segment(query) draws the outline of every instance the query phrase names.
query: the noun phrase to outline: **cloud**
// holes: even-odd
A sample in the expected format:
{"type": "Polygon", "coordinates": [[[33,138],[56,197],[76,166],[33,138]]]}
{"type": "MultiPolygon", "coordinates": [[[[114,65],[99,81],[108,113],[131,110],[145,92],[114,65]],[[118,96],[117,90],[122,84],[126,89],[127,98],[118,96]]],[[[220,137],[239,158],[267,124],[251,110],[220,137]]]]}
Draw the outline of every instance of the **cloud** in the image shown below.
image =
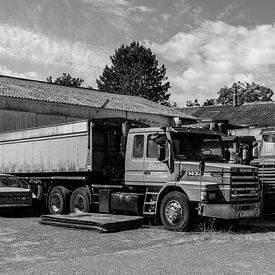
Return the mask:
{"type": "Polygon", "coordinates": [[[216,16],[216,19],[220,20],[226,18],[230,17],[233,11],[237,8],[238,4],[236,2],[235,5],[231,4],[225,7],[225,9],[216,16]]]}
{"type": "Polygon", "coordinates": [[[120,16],[127,16],[127,9],[130,5],[128,1],[124,0],[78,0],[81,2],[90,4],[98,9],[99,9],[105,12],[106,13],[111,13],[120,16]]]}
{"type": "Polygon", "coordinates": [[[67,69],[67,71],[72,71],[83,76],[88,76],[91,78],[95,78],[102,72],[103,68],[108,62],[109,55],[101,48],[93,48],[87,44],[79,42],[71,42],[64,40],[56,40],[36,32],[26,30],[20,27],[16,27],[8,25],[0,25],[0,57],[12,59],[19,61],[25,61],[34,64],[48,65],[52,66],[52,69],[58,67],[67,69]]]}
{"type": "Polygon", "coordinates": [[[42,79],[40,75],[35,72],[31,71],[32,72],[21,73],[13,71],[9,69],[4,65],[0,65],[0,74],[3,75],[11,76],[15,77],[31,79],[41,80],[42,79]]]}
{"type": "Polygon", "coordinates": [[[197,28],[189,32],[182,32],[177,34],[164,44],[151,43],[145,40],[145,44],[164,59],[168,61],[167,66],[171,63],[181,69],[177,74],[174,70],[169,78],[172,86],[172,93],[175,99],[184,104],[187,99],[200,98],[204,99],[213,97],[216,98],[218,90],[225,85],[229,85],[236,81],[253,81],[265,84],[267,82],[275,87],[275,82],[273,78],[275,71],[275,25],[260,25],[250,29],[240,26],[233,26],[220,21],[206,21],[197,28]]]}
{"type": "Polygon", "coordinates": [[[136,6],[128,9],[131,11],[138,12],[146,13],[150,13],[154,11],[154,10],[145,6],[136,6]]]}
{"type": "Polygon", "coordinates": [[[146,6],[137,6],[133,5],[130,1],[122,0],[79,0],[79,1],[90,4],[98,9],[99,9],[106,12],[107,13],[111,13],[119,16],[126,17],[131,17],[130,13],[134,12],[141,13],[149,13],[153,11],[153,9],[149,8],[146,6]]]}

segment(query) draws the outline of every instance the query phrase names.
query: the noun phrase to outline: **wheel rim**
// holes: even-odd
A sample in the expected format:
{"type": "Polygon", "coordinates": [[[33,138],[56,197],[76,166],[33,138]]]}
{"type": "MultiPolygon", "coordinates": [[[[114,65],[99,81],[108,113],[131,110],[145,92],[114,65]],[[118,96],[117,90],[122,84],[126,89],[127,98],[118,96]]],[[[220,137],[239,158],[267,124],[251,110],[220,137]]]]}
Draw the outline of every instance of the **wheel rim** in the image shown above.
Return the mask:
{"type": "Polygon", "coordinates": [[[167,220],[171,223],[177,223],[181,218],[183,213],[182,208],[179,202],[174,200],[168,203],[165,209],[165,213],[167,220]]]}
{"type": "Polygon", "coordinates": [[[74,201],[74,212],[83,212],[83,211],[85,207],[85,200],[83,196],[81,195],[77,195],[74,201]]]}
{"type": "Polygon", "coordinates": [[[61,200],[62,200],[60,195],[58,193],[54,193],[51,200],[51,207],[54,212],[58,212],[61,208],[61,200]]]}

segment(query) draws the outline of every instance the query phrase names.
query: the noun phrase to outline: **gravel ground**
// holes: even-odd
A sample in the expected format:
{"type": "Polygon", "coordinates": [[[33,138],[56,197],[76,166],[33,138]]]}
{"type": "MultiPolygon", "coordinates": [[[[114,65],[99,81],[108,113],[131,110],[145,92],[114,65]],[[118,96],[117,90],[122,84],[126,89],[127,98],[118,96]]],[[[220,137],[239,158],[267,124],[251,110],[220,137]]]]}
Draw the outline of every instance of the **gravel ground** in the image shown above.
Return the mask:
{"type": "Polygon", "coordinates": [[[143,274],[221,274],[275,274],[275,220],[260,221],[257,226],[243,224],[234,230],[230,228],[220,228],[215,230],[203,229],[199,226],[195,232],[168,232],[159,227],[143,227],[138,229],[106,234],[84,230],[77,230],[38,224],[38,217],[26,217],[3,215],[0,218],[0,274],[7,274],[143,274]]]}

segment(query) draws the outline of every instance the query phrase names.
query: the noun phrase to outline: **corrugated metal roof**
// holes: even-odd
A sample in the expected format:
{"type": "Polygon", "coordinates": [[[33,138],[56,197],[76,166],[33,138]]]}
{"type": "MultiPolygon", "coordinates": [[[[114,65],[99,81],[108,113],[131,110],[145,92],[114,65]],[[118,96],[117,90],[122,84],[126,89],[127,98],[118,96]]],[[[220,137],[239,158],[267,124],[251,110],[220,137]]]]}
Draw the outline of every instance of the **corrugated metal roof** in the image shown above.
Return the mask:
{"type": "Polygon", "coordinates": [[[0,75],[0,96],[22,98],[26,99],[43,101],[74,105],[90,107],[96,108],[100,108],[108,98],[110,101],[105,109],[119,110],[149,114],[155,114],[172,117],[179,117],[187,119],[195,119],[194,117],[174,109],[159,104],[141,97],[110,93],[84,88],[77,88],[51,84],[45,82],[0,75]]]}
{"type": "Polygon", "coordinates": [[[220,112],[212,120],[228,120],[230,124],[240,126],[257,126],[262,127],[271,126],[275,126],[275,101],[264,101],[262,102],[246,103],[242,105],[234,107],[232,105],[214,106],[207,106],[197,107],[183,108],[179,109],[184,113],[194,116],[198,118],[202,117],[203,115],[210,111],[215,111],[220,112]]]}

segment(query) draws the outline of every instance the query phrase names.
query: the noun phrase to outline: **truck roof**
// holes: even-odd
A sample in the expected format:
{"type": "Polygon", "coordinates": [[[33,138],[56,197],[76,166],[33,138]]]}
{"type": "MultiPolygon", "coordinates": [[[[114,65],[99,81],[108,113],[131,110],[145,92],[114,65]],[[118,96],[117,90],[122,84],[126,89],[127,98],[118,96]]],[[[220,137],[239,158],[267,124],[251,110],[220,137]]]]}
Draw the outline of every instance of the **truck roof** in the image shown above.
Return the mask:
{"type": "Polygon", "coordinates": [[[221,134],[217,132],[212,131],[205,129],[194,128],[186,127],[150,127],[146,128],[136,128],[130,129],[130,133],[153,133],[162,131],[166,130],[168,132],[188,133],[207,134],[218,136],[221,136],[221,134]]]}

